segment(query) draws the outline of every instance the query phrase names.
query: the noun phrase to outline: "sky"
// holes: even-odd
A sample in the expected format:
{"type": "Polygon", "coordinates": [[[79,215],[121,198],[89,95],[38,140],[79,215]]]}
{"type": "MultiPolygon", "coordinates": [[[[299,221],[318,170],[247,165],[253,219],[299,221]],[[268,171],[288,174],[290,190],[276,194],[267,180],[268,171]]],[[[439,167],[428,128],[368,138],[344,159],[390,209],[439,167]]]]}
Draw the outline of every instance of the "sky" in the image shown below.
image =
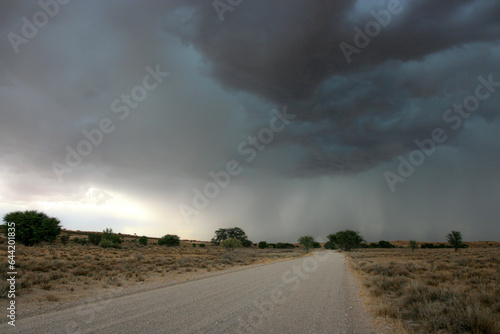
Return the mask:
{"type": "Polygon", "coordinates": [[[445,241],[446,234],[453,230],[461,231],[465,240],[500,240],[500,117],[500,2],[485,0],[434,1],[430,0],[335,1],[261,0],[171,1],[95,1],[59,0],[23,1],[5,0],[0,2],[0,215],[19,210],[38,210],[59,218],[65,229],[95,231],[111,228],[116,232],[157,237],[175,233],[183,239],[210,240],[218,228],[240,226],[252,241],[295,242],[300,236],[311,235],[318,241],[326,241],[327,235],[346,229],[358,230],[367,241],[394,240],[445,241]]]}

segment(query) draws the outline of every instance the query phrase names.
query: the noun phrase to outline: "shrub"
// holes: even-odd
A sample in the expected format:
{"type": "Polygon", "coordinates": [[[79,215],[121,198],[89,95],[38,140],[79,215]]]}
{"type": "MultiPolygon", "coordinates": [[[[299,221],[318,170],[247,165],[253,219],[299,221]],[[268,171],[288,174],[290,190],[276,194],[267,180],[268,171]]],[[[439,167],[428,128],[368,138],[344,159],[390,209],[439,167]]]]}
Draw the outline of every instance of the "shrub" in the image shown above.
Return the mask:
{"type": "Polygon", "coordinates": [[[102,239],[99,244],[100,247],[105,248],[121,248],[121,245],[117,243],[115,243],[108,239],[102,239]]]}
{"type": "Polygon", "coordinates": [[[416,241],[414,240],[410,240],[409,243],[409,245],[413,252],[418,246],[418,245],[416,241]]]}
{"type": "Polygon", "coordinates": [[[63,235],[59,237],[61,238],[60,239],[63,245],[66,245],[70,238],[69,235],[63,235]]]}
{"type": "Polygon", "coordinates": [[[159,239],[158,241],[158,245],[173,246],[179,246],[180,244],[180,238],[176,235],[172,235],[168,234],[159,239]]]}
{"type": "Polygon", "coordinates": [[[219,245],[227,250],[231,251],[236,248],[240,248],[242,247],[242,243],[240,240],[233,238],[223,240],[219,245]]]}
{"type": "Polygon", "coordinates": [[[106,228],[101,235],[101,239],[103,240],[105,239],[111,241],[112,243],[121,244],[122,242],[120,235],[113,233],[112,229],[110,228],[106,228]]]}
{"type": "Polygon", "coordinates": [[[260,241],[258,244],[258,248],[260,249],[264,249],[268,248],[268,245],[266,241],[260,241]]]}
{"type": "Polygon", "coordinates": [[[285,249],[294,248],[294,245],[289,243],[277,243],[275,247],[275,248],[280,249],[285,249]]]}
{"type": "Polygon", "coordinates": [[[192,245],[194,249],[196,246],[196,244],[194,243],[192,245]]]}
{"type": "Polygon", "coordinates": [[[145,236],[143,236],[139,238],[138,241],[139,244],[142,245],[146,246],[148,243],[148,238],[145,236]]]}
{"type": "Polygon", "coordinates": [[[57,237],[61,232],[60,221],[56,218],[47,216],[46,214],[35,210],[21,212],[21,211],[12,212],[7,214],[3,217],[3,221],[5,222],[3,232],[5,236],[8,236],[9,228],[15,227],[15,240],[27,246],[32,246],[43,241],[49,242],[51,243],[55,241],[57,237]]]}
{"type": "Polygon", "coordinates": [[[87,237],[90,243],[97,246],[100,242],[102,238],[102,235],[99,233],[89,233],[87,237]]]}
{"type": "Polygon", "coordinates": [[[77,244],[84,245],[87,243],[87,239],[85,238],[80,238],[76,237],[78,238],[74,238],[71,240],[77,244]]]}
{"type": "Polygon", "coordinates": [[[200,243],[202,244],[199,244],[199,247],[205,248],[203,247],[207,246],[203,243],[200,243]]]}
{"type": "Polygon", "coordinates": [[[395,246],[391,244],[391,243],[387,241],[381,240],[380,242],[379,240],[378,247],[381,248],[395,248],[395,246]]]}

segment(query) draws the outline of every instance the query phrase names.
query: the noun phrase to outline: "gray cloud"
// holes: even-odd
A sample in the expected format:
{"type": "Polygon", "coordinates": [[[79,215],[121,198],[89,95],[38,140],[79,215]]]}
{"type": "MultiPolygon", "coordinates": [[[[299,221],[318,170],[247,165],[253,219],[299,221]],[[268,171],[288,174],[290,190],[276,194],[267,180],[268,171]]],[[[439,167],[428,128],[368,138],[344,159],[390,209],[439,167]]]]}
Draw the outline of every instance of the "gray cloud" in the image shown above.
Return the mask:
{"type": "Polygon", "coordinates": [[[500,91],[491,95],[456,132],[443,119],[443,112],[474,92],[480,75],[500,81],[497,63],[500,55],[500,5],[494,2],[461,0],[443,4],[433,1],[401,1],[403,10],[348,64],[339,46],[340,42],[353,43],[354,27],[362,27],[373,18],[369,10],[385,10],[387,0],[372,6],[363,1],[246,1],[226,14],[222,23],[211,2],[193,1],[104,2],[72,2],[60,7],[57,15],[15,53],[7,37],[8,32],[21,33],[23,16],[30,19],[40,8],[37,2],[3,1],[0,8],[0,111],[0,134],[1,212],[35,206],[52,211],[66,218],[70,227],[99,229],[108,216],[115,229],[157,235],[175,232],[183,236],[209,239],[216,228],[224,226],[242,226],[253,240],[294,241],[303,233],[321,237],[342,228],[359,229],[370,239],[418,238],[440,240],[449,229],[463,229],[466,238],[487,239],[495,234],[498,197],[498,110],[500,91]],[[179,216],[178,204],[192,202],[194,186],[200,189],[210,180],[209,172],[223,170],[230,159],[240,161],[243,171],[193,221],[185,223],[179,216]],[[449,139],[392,194],[383,175],[386,170],[397,171],[399,155],[406,156],[416,148],[415,139],[429,138],[436,127],[446,128],[449,139]],[[68,145],[74,149],[85,137],[81,131],[96,129],[103,118],[109,118],[117,128],[59,183],[51,165],[54,161],[65,163],[68,145]],[[113,101],[142,83],[146,66],[157,66],[171,74],[123,120],[111,108],[113,101]],[[298,116],[248,163],[238,150],[239,144],[269,125],[273,109],[284,109],[298,116]],[[138,216],[122,217],[101,210],[118,201],[136,203],[138,216]],[[76,215],[85,205],[92,207],[83,220],[76,215]],[[91,202],[88,194],[103,194],[91,202]],[[149,212],[143,222],[139,212],[149,212]]]}

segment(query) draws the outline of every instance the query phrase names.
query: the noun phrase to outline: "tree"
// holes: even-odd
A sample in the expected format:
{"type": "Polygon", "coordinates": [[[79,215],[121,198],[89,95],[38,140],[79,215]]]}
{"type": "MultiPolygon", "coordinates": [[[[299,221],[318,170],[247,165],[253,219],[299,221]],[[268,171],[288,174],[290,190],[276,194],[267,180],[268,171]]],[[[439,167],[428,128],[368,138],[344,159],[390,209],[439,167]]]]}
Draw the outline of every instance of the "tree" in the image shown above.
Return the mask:
{"type": "Polygon", "coordinates": [[[21,212],[21,211],[12,212],[7,214],[3,217],[4,225],[4,235],[8,237],[9,228],[15,227],[15,240],[22,243],[27,246],[32,246],[43,241],[53,243],[61,232],[60,222],[57,218],[51,217],[42,212],[39,212],[35,210],[21,212]]]}
{"type": "Polygon", "coordinates": [[[349,251],[356,247],[359,247],[364,240],[358,232],[350,230],[346,230],[344,231],[340,231],[333,235],[329,235],[328,237],[330,241],[334,240],[336,245],[342,250],[349,251]]]}
{"type": "Polygon", "coordinates": [[[180,246],[180,238],[178,237],[180,236],[167,234],[160,239],[158,241],[158,245],[173,246],[180,246]]]}
{"type": "Polygon", "coordinates": [[[235,249],[236,248],[240,248],[243,246],[241,241],[237,239],[233,238],[229,238],[224,240],[220,243],[220,246],[226,249],[226,250],[231,251],[235,249]]]}
{"type": "Polygon", "coordinates": [[[143,236],[139,238],[138,241],[139,244],[142,245],[146,246],[148,242],[148,238],[145,236],[143,236]]]}
{"type": "Polygon", "coordinates": [[[307,253],[310,250],[308,249],[313,248],[315,241],[313,237],[311,236],[303,236],[298,239],[298,242],[303,246],[307,253]]]}
{"type": "Polygon", "coordinates": [[[415,240],[410,240],[409,243],[409,245],[413,252],[418,246],[417,243],[415,240]]]}
{"type": "Polygon", "coordinates": [[[260,241],[258,244],[258,248],[263,249],[267,249],[268,247],[268,245],[266,241],[260,241]]]}
{"type": "Polygon", "coordinates": [[[333,243],[329,241],[325,243],[324,248],[327,249],[333,250],[337,248],[336,247],[335,243],[333,243]]]}
{"type": "Polygon", "coordinates": [[[215,231],[215,235],[214,238],[212,238],[211,242],[219,246],[222,241],[227,239],[232,238],[236,239],[240,241],[244,247],[248,247],[252,246],[252,242],[249,240],[245,233],[242,229],[238,227],[233,227],[235,228],[219,228],[219,229],[215,231]]]}
{"type": "Polygon", "coordinates": [[[450,231],[452,232],[447,235],[447,241],[452,245],[455,250],[456,253],[460,247],[461,249],[462,247],[462,237],[461,232],[457,231],[450,231]]]}

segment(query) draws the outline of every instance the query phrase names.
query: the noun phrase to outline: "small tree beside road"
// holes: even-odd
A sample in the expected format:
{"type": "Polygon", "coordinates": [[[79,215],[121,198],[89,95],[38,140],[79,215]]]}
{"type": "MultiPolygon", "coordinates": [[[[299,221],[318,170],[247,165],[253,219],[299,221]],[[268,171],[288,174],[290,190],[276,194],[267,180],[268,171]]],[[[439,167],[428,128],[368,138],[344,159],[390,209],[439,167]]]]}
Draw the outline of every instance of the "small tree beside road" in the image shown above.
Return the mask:
{"type": "Polygon", "coordinates": [[[303,236],[299,238],[298,241],[304,248],[306,252],[307,253],[308,253],[310,249],[314,247],[315,240],[314,239],[312,236],[303,236]]]}

